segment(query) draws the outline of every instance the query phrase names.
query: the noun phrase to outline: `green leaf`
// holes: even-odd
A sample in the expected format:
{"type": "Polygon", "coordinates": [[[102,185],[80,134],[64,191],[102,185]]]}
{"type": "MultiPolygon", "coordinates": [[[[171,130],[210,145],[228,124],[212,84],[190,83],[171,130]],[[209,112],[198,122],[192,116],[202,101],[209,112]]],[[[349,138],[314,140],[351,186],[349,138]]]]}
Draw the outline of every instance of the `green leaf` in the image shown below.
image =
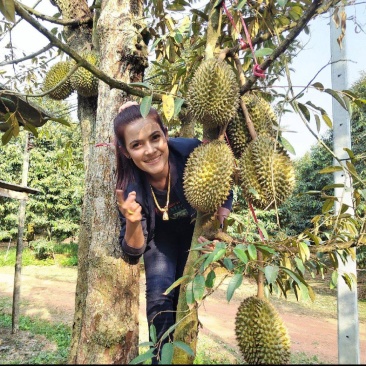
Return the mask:
{"type": "Polygon", "coordinates": [[[131,365],[138,364],[142,364],[143,362],[153,358],[154,356],[154,349],[150,348],[148,351],[138,356],[129,362],[129,364],[133,364],[131,365]]]}
{"type": "Polygon", "coordinates": [[[151,90],[152,90],[152,86],[149,84],[145,82],[136,82],[132,83],[129,83],[130,86],[134,86],[141,87],[151,90]]]}
{"type": "Polygon", "coordinates": [[[248,263],[248,258],[245,252],[243,244],[238,244],[233,250],[233,252],[237,257],[240,260],[245,264],[248,263]]]}
{"type": "Polygon", "coordinates": [[[255,55],[257,58],[267,56],[272,54],[273,52],[274,51],[270,48],[262,48],[260,49],[255,51],[255,55]]]}
{"type": "Polygon", "coordinates": [[[305,267],[302,260],[300,258],[296,257],[294,258],[296,265],[296,266],[303,275],[304,275],[305,271],[305,267]]]}
{"type": "Polygon", "coordinates": [[[324,121],[329,128],[332,128],[333,124],[332,121],[327,114],[322,114],[322,117],[324,121]]]}
{"type": "Polygon", "coordinates": [[[174,101],[174,117],[178,116],[178,114],[179,114],[181,110],[181,106],[183,105],[184,101],[184,99],[180,98],[175,98],[174,101]]]}
{"type": "Polygon", "coordinates": [[[187,275],[185,275],[181,277],[174,282],[173,283],[163,294],[165,295],[169,294],[170,291],[178,286],[184,281],[191,276],[187,275]]]}
{"type": "Polygon", "coordinates": [[[279,271],[279,267],[277,266],[267,265],[264,270],[264,273],[268,283],[271,284],[276,282],[277,276],[279,271]]]}
{"type": "Polygon", "coordinates": [[[339,95],[337,92],[331,89],[328,88],[324,90],[324,91],[332,96],[345,110],[348,110],[344,101],[339,95]]]}
{"type": "Polygon", "coordinates": [[[311,85],[312,86],[321,91],[324,91],[324,87],[323,84],[319,83],[321,82],[317,82],[311,85]]]}
{"type": "Polygon", "coordinates": [[[213,288],[216,277],[215,271],[213,270],[211,270],[208,274],[205,281],[205,286],[208,288],[213,288]]]}
{"type": "Polygon", "coordinates": [[[227,301],[229,302],[231,299],[236,289],[241,285],[243,278],[243,274],[239,273],[241,274],[235,274],[230,281],[228,286],[227,293],[227,301]]]}
{"type": "Polygon", "coordinates": [[[277,0],[278,5],[283,8],[284,8],[287,3],[287,0],[277,0]]]}
{"type": "Polygon", "coordinates": [[[317,131],[319,134],[321,127],[321,122],[319,117],[316,113],[315,116],[316,123],[317,131]]]}
{"type": "Polygon", "coordinates": [[[280,144],[289,152],[294,155],[296,155],[295,149],[294,148],[287,139],[286,139],[282,136],[280,136],[279,139],[280,144]]]}
{"type": "Polygon", "coordinates": [[[308,245],[304,242],[303,241],[298,243],[300,252],[300,256],[303,261],[304,262],[310,259],[310,251],[308,245]]]}
{"type": "Polygon", "coordinates": [[[163,345],[161,353],[161,359],[159,362],[159,364],[168,365],[172,364],[173,355],[174,351],[174,347],[172,343],[168,342],[163,345]]]}
{"type": "Polygon", "coordinates": [[[148,96],[146,96],[142,99],[140,107],[140,112],[143,118],[146,118],[150,111],[152,103],[152,96],[150,95],[148,96]]]}
{"type": "Polygon", "coordinates": [[[205,279],[203,275],[198,275],[194,278],[193,283],[193,292],[194,298],[197,302],[198,301],[202,300],[205,288],[205,279]]]}
{"type": "Polygon", "coordinates": [[[274,254],[277,252],[274,249],[266,245],[257,244],[256,247],[257,249],[263,251],[261,252],[266,252],[270,254],[274,254]]]}
{"type": "Polygon", "coordinates": [[[14,0],[0,0],[0,11],[9,22],[15,23],[15,11],[14,0]]]}
{"type": "Polygon", "coordinates": [[[234,267],[234,265],[230,258],[225,257],[223,260],[223,263],[226,269],[227,268],[230,272],[234,267]]]}
{"type": "Polygon", "coordinates": [[[341,171],[344,169],[340,166],[330,166],[332,167],[327,167],[319,171],[320,174],[332,173],[334,172],[341,171]]]}
{"type": "Polygon", "coordinates": [[[322,207],[322,213],[325,213],[330,211],[334,206],[334,199],[327,199],[324,203],[322,207]]]}
{"type": "Polygon", "coordinates": [[[8,143],[13,135],[13,127],[10,127],[2,136],[2,144],[5,145],[8,143]]]}
{"type": "Polygon", "coordinates": [[[50,120],[54,121],[63,125],[70,127],[72,125],[64,118],[51,118],[50,120]]]}
{"type": "Polygon", "coordinates": [[[255,260],[257,259],[257,251],[255,245],[251,244],[249,244],[248,247],[248,251],[250,259],[255,260]]]}
{"type": "Polygon", "coordinates": [[[37,128],[33,126],[33,125],[29,123],[25,123],[24,125],[24,129],[30,132],[37,138],[39,134],[38,133],[37,128]]]}
{"type": "Polygon", "coordinates": [[[298,102],[299,103],[297,103],[300,110],[304,116],[307,121],[309,122],[310,120],[310,113],[307,107],[303,104],[298,102]]]}
{"type": "Polygon", "coordinates": [[[236,8],[239,10],[243,8],[247,2],[247,0],[243,0],[241,1],[240,1],[236,8]]]}
{"type": "Polygon", "coordinates": [[[173,341],[173,345],[176,347],[181,349],[191,356],[194,356],[194,353],[190,346],[185,343],[181,341],[173,341]]]}
{"type": "Polygon", "coordinates": [[[157,338],[156,329],[154,325],[155,324],[151,324],[149,328],[149,334],[151,339],[154,344],[158,343],[157,342],[157,338]]]}

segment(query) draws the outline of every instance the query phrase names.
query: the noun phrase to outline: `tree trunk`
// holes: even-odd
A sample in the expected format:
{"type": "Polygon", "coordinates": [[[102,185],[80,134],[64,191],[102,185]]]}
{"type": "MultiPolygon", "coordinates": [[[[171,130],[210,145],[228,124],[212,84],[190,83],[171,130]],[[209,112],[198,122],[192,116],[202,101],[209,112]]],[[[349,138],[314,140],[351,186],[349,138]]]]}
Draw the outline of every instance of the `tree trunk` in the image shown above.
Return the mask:
{"type": "MultiPolygon", "coordinates": [[[[138,339],[139,325],[138,321],[139,291],[139,266],[124,259],[118,242],[119,230],[119,222],[115,199],[115,152],[109,145],[96,147],[95,142],[113,143],[113,120],[117,113],[119,107],[128,97],[119,90],[113,90],[101,81],[99,87],[97,116],[94,126],[85,129],[83,133],[90,133],[91,137],[83,140],[91,142],[87,164],[82,219],[79,240],[79,259],[74,322],[69,363],[78,364],[125,364],[138,355],[138,339]]],[[[141,19],[142,5],[141,1],[122,1],[104,0],[97,28],[100,47],[100,68],[111,76],[124,82],[141,81],[144,69],[147,64],[146,53],[135,48],[138,43],[135,17],[141,19]]],[[[79,115],[83,115],[83,111],[79,111],[79,115]]]]}

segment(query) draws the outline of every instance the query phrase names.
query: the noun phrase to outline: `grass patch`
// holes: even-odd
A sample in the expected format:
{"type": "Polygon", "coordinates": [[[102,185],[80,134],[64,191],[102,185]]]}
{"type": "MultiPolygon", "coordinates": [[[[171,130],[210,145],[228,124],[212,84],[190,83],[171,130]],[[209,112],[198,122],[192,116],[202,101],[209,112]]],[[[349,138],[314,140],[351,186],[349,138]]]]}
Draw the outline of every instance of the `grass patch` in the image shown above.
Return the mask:
{"type": "MultiPolygon", "coordinates": [[[[26,331],[27,337],[24,341],[29,348],[30,341],[35,335],[44,336],[46,340],[55,344],[56,345],[55,350],[49,349],[51,347],[42,347],[38,350],[33,350],[32,352],[24,353],[18,358],[13,354],[15,353],[9,346],[8,350],[11,355],[11,361],[6,362],[6,347],[0,357],[1,363],[14,364],[66,364],[71,340],[71,328],[61,323],[57,324],[53,324],[43,320],[39,320],[26,316],[21,316],[19,320],[19,331],[26,331]]],[[[5,329],[11,329],[12,323],[11,315],[2,313],[0,315],[0,328],[5,329]]],[[[10,342],[11,346],[16,347],[21,344],[21,335],[17,334],[13,336],[14,340],[10,342]]]]}
{"type": "MultiPolygon", "coordinates": [[[[53,246],[51,251],[48,255],[40,256],[40,248],[38,245],[36,250],[29,247],[24,248],[22,254],[22,266],[46,266],[59,265],[63,267],[70,267],[77,266],[78,262],[77,249],[78,251],[78,245],[74,243],[70,244],[57,244],[53,246]]],[[[6,248],[0,248],[0,267],[9,266],[14,266],[16,258],[16,248],[12,247],[8,249],[6,248]]]]}

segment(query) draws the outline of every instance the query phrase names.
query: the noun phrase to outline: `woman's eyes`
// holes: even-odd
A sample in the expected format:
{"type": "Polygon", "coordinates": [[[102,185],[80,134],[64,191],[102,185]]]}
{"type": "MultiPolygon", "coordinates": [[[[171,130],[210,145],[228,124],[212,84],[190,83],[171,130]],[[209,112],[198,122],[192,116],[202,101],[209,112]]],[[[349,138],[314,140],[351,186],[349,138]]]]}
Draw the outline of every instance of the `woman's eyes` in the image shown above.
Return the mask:
{"type": "MultiPolygon", "coordinates": [[[[161,135],[160,134],[156,134],[151,136],[151,140],[155,142],[161,139],[161,135]]],[[[133,143],[131,146],[132,149],[136,149],[142,146],[143,144],[143,142],[135,142],[137,143],[133,143]]]]}
{"type": "Polygon", "coordinates": [[[156,140],[160,139],[161,135],[160,137],[160,134],[157,134],[152,136],[152,140],[156,140]]]}

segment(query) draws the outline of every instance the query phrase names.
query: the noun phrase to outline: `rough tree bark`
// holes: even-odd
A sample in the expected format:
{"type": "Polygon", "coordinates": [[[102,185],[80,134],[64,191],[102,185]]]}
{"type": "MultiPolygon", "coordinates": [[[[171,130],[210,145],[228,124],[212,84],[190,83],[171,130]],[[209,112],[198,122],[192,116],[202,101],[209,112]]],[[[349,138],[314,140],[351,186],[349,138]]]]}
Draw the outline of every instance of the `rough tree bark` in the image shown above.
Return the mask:
{"type": "MultiPolygon", "coordinates": [[[[121,90],[112,90],[104,83],[100,81],[98,98],[78,98],[78,114],[82,129],[86,166],[85,191],[79,239],[79,259],[75,306],[75,311],[69,363],[76,364],[125,364],[138,355],[138,343],[139,269],[137,264],[132,264],[122,259],[122,254],[118,244],[119,222],[115,201],[115,157],[113,148],[109,145],[98,147],[94,145],[99,142],[111,143],[113,139],[113,120],[118,111],[118,107],[128,98],[121,90]],[[98,102],[97,111],[95,116],[96,102],[98,102]]],[[[139,38],[138,28],[142,12],[142,1],[128,1],[102,0],[101,5],[101,12],[97,27],[99,42],[92,42],[100,45],[100,66],[102,70],[115,78],[125,82],[141,81],[147,60],[144,46],[139,38]]],[[[67,17],[74,17],[71,9],[84,9],[78,0],[65,0],[57,2],[61,11],[66,9],[67,17]]],[[[92,28],[77,38],[77,33],[71,38],[76,50],[85,45],[85,33],[91,38],[92,28]]]]}

